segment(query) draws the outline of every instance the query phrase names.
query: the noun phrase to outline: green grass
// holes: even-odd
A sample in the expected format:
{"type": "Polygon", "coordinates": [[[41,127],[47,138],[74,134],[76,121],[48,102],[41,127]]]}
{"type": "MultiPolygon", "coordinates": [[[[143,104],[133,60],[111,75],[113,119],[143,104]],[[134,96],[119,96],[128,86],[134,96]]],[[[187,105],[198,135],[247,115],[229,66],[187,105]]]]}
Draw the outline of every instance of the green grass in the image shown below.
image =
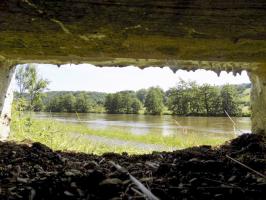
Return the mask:
{"type": "Polygon", "coordinates": [[[240,100],[242,103],[242,115],[245,116],[251,116],[251,113],[250,106],[246,105],[250,102],[250,95],[251,89],[249,88],[245,90],[244,91],[241,96],[240,100]]]}
{"type": "Polygon", "coordinates": [[[94,142],[89,141],[91,140],[85,140],[81,137],[72,137],[69,135],[68,128],[65,124],[58,123],[51,120],[34,120],[30,118],[17,118],[19,119],[13,120],[11,132],[11,140],[24,143],[29,141],[34,142],[40,142],[48,146],[54,150],[70,151],[79,152],[98,154],[102,154],[106,152],[113,152],[118,153],[127,152],[130,154],[139,154],[146,153],[142,150],[129,147],[121,146],[108,146],[100,143],[94,142]]]}
{"type": "Polygon", "coordinates": [[[175,148],[180,149],[193,146],[206,145],[211,145],[216,146],[222,144],[226,141],[233,138],[233,136],[220,136],[204,137],[195,133],[191,133],[168,136],[162,136],[154,134],[136,135],[120,130],[97,130],[91,129],[84,125],[65,123],[47,119],[39,120],[28,117],[23,117],[15,116],[12,124],[11,139],[19,142],[29,140],[36,142],[40,142],[48,146],[54,150],[64,150],[89,153],[100,154],[107,152],[113,152],[118,153],[127,152],[130,154],[137,154],[150,153],[150,151],[146,151],[140,148],[128,145],[124,146],[121,145],[117,146],[104,144],[100,142],[93,142],[81,136],[86,135],[93,135],[102,137],[113,138],[121,140],[130,141],[148,144],[153,144],[164,145],[168,149],[175,148]],[[78,136],[73,136],[75,132],[78,136]]]}
{"type": "Polygon", "coordinates": [[[85,126],[81,125],[67,125],[68,129],[72,131],[72,132],[76,131],[77,133],[94,135],[120,139],[122,140],[135,141],[143,143],[152,144],[157,144],[164,145],[169,147],[182,148],[207,144],[218,145],[226,141],[229,138],[219,137],[203,137],[196,134],[198,133],[179,134],[177,135],[163,136],[155,134],[133,135],[132,133],[121,130],[96,130],[90,129],[85,126]]]}
{"type": "Polygon", "coordinates": [[[241,101],[246,102],[250,102],[250,95],[251,89],[249,88],[245,90],[244,91],[242,95],[241,100],[241,101]]]}

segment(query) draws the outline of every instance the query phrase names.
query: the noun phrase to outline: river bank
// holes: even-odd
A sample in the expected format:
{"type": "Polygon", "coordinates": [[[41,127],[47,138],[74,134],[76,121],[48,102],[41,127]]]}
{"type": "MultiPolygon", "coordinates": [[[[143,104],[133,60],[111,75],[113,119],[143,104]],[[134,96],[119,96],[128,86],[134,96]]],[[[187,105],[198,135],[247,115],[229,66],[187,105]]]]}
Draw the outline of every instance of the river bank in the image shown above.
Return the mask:
{"type": "Polygon", "coordinates": [[[113,152],[118,153],[127,152],[130,154],[135,154],[150,153],[153,151],[168,151],[171,149],[180,149],[193,146],[204,145],[219,145],[236,136],[230,134],[226,135],[220,135],[209,137],[203,137],[200,135],[194,133],[163,136],[157,134],[137,135],[131,133],[124,130],[99,130],[91,129],[81,124],[72,124],[60,122],[54,120],[25,118],[21,118],[15,118],[12,123],[12,129],[11,139],[18,142],[23,141],[27,141],[40,142],[48,146],[54,150],[67,150],[87,153],[102,154],[106,152],[113,152]],[[156,145],[161,148],[155,149],[156,145]],[[152,146],[153,148],[147,148],[147,146],[152,146]],[[95,137],[99,137],[96,142],[95,137]],[[110,142],[115,140],[115,143],[110,142]],[[103,141],[109,141],[109,143],[103,141]]]}

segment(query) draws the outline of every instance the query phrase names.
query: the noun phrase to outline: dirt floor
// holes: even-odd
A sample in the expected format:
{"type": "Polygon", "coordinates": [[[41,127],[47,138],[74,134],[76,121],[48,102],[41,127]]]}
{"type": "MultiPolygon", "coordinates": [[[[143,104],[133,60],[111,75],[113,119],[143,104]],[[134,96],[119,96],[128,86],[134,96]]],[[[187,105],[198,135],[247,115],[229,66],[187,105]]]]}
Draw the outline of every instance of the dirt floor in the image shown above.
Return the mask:
{"type": "Polygon", "coordinates": [[[77,153],[54,152],[47,147],[39,143],[28,144],[0,143],[0,199],[25,199],[29,200],[38,199],[56,199],[60,200],[77,199],[152,199],[202,199],[206,200],[213,199],[262,199],[266,199],[266,146],[265,139],[260,136],[245,134],[227,144],[216,149],[206,146],[197,147],[171,152],[156,153],[138,156],[129,156],[125,153],[121,155],[110,153],[100,156],[77,153]],[[139,186],[139,181],[144,185],[144,189],[139,186]],[[252,169],[248,169],[240,164],[242,163],[252,169]],[[231,160],[235,159],[241,163],[231,160]]]}

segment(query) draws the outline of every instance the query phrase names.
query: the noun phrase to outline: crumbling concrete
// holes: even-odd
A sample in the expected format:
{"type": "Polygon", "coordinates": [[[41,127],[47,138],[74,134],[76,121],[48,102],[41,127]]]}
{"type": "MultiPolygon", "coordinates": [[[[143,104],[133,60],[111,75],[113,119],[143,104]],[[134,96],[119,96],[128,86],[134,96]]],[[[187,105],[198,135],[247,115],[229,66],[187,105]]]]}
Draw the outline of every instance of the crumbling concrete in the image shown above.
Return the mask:
{"type": "Polygon", "coordinates": [[[250,72],[249,75],[252,83],[251,98],[252,122],[252,131],[253,133],[264,134],[266,133],[266,66],[264,66],[256,71],[250,72]]]}
{"type": "Polygon", "coordinates": [[[7,63],[2,63],[0,68],[0,115],[0,140],[6,140],[8,137],[10,132],[11,112],[12,105],[13,99],[13,90],[12,85],[11,83],[14,77],[14,74],[15,68],[10,65],[7,63]]]}
{"type": "Polygon", "coordinates": [[[39,0],[11,0],[7,1],[0,1],[0,54],[8,59],[16,60],[20,63],[52,63],[56,64],[71,63],[89,63],[102,66],[125,66],[133,64],[143,67],[148,66],[161,66],[170,65],[177,68],[195,69],[199,67],[209,69],[213,67],[216,71],[215,62],[223,62],[226,66],[220,65],[221,69],[225,70],[240,69],[237,63],[252,64],[248,68],[252,68],[253,63],[266,63],[266,3],[262,0],[237,0],[233,1],[217,0],[110,0],[97,1],[93,0],[39,0]],[[210,66],[204,63],[210,61],[210,66]]]}

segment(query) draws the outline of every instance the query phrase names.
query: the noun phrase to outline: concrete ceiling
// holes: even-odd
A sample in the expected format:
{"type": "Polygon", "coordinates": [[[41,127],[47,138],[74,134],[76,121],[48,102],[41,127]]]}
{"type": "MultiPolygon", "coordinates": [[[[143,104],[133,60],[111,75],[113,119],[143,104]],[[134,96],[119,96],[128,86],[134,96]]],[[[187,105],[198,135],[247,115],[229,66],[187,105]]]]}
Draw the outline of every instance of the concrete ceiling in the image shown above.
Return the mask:
{"type": "Polygon", "coordinates": [[[174,70],[181,68],[192,70],[199,68],[211,69],[215,71],[225,70],[237,72],[242,69],[254,70],[260,68],[266,68],[266,0],[260,0],[123,0],[1,0],[0,5],[0,60],[7,60],[17,63],[28,63],[32,62],[60,64],[69,63],[89,63],[101,66],[124,66],[132,64],[142,67],[149,66],[171,66],[174,70]]]}

